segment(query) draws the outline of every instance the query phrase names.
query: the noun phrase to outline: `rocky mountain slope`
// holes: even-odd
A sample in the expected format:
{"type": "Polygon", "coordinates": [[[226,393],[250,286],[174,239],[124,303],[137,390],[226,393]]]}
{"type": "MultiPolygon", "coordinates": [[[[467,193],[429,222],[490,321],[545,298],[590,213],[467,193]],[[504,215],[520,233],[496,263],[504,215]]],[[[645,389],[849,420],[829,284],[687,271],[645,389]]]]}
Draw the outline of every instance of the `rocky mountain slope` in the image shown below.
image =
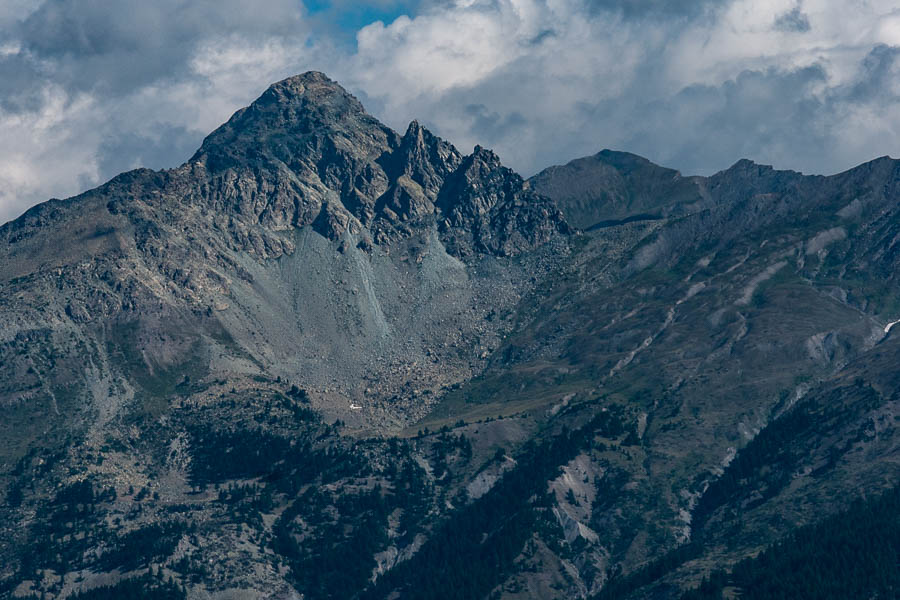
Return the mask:
{"type": "Polygon", "coordinates": [[[0,596],[56,598],[152,597],[167,598],[590,598],[672,598],[804,526],[898,485],[898,341],[890,325],[900,319],[900,162],[884,157],[833,177],[805,176],[743,161],[711,177],[686,177],[633,155],[608,150],[524,180],[479,146],[467,157],[414,121],[402,136],[368,115],[356,99],[320,73],[308,73],[277,83],[208,137],[193,158],[176,170],[134,170],[75,198],[45,202],[0,229],[0,524],[0,596]]]}
{"type": "Polygon", "coordinates": [[[713,201],[705,186],[705,179],[700,177],[682,177],[679,172],[656,165],[644,158],[629,153],[604,150],[595,155],[574,160],[564,166],[552,166],[531,178],[530,183],[537,192],[553,198],[564,211],[569,222],[582,230],[620,224],[624,220],[649,220],[689,214],[708,207],[713,201]]]}

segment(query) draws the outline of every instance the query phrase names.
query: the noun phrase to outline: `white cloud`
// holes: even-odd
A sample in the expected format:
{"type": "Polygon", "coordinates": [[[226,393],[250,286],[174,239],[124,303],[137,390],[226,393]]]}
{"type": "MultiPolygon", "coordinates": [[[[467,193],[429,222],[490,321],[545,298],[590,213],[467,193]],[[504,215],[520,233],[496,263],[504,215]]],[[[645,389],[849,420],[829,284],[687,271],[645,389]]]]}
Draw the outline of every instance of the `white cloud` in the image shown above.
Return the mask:
{"type": "MultiPolygon", "coordinates": [[[[574,0],[488,0],[446,3],[419,17],[366,27],[359,35],[359,54],[349,59],[348,80],[375,100],[382,115],[395,127],[413,114],[465,149],[477,141],[495,147],[506,161],[526,172],[608,146],[650,153],[650,157],[692,170],[711,172],[738,160],[737,151],[786,167],[822,172],[846,167],[897,147],[882,132],[897,129],[891,106],[870,107],[864,98],[850,98],[843,89],[868,76],[865,59],[877,44],[898,45],[894,3],[879,1],[860,3],[851,10],[844,4],[824,1],[750,0],[715,3],[688,17],[665,19],[645,15],[629,17],[621,11],[591,11],[590,3],[574,0]],[[826,121],[842,113],[866,126],[849,131],[842,123],[826,121]],[[745,131],[724,128],[728,110],[734,110],[745,131]],[[824,138],[834,145],[830,152],[819,147],[824,138]],[[842,146],[846,144],[858,151],[850,158],[842,146]],[[822,113],[805,118],[802,111],[815,109],[822,113]],[[746,71],[757,71],[760,77],[741,77],[746,71]],[[686,126],[667,122],[679,118],[686,126]],[[708,152],[697,146],[705,140],[708,152]],[[689,91],[713,87],[705,93],[689,91]]],[[[896,95],[883,101],[896,104],[896,95]]]]}
{"type": "Polygon", "coordinates": [[[18,140],[0,148],[0,221],[14,216],[30,204],[50,197],[71,195],[137,163],[154,167],[175,166],[190,155],[205,135],[277,79],[309,69],[323,70],[360,96],[372,112],[399,130],[416,117],[467,152],[476,142],[495,148],[505,161],[525,174],[607,147],[633,151],[688,172],[710,173],[744,157],[810,172],[833,172],[882,154],[898,154],[900,80],[892,47],[900,45],[900,14],[894,0],[837,3],[832,0],[694,0],[683,2],[592,0],[460,0],[423,4],[416,16],[371,23],[356,33],[356,49],[331,41],[305,21],[294,0],[278,0],[262,12],[236,0],[199,0],[188,6],[174,0],[151,4],[130,0],[115,5],[67,0],[19,0],[0,9],[0,62],[0,138],[18,140]],[[77,41],[44,34],[58,32],[61,19],[76,19],[83,34],[77,41]],[[128,8],[137,2],[148,15],[137,24],[128,8]]]}
{"type": "Polygon", "coordinates": [[[36,194],[43,200],[53,196],[71,196],[74,183],[84,179],[95,180],[97,174],[96,161],[86,159],[72,149],[82,142],[92,143],[89,131],[82,131],[71,126],[82,121],[94,108],[91,99],[83,96],[70,100],[64,91],[49,85],[42,93],[42,104],[39,110],[24,114],[11,114],[0,112],[0,139],[7,140],[0,148],[0,222],[25,210],[32,204],[36,194]]]}
{"type": "Polygon", "coordinates": [[[31,205],[53,196],[67,197],[99,184],[120,171],[138,166],[172,167],[189,157],[205,135],[262,92],[270,83],[303,69],[312,51],[307,46],[308,33],[302,20],[294,18],[295,2],[279,2],[283,17],[254,16],[254,11],[232,10],[234,2],[187,6],[173,12],[173,2],[143,6],[144,18],[136,20],[124,9],[87,4],[83,15],[66,0],[43,2],[17,15],[21,26],[19,39],[0,40],[0,75],[9,74],[6,98],[0,92],[0,139],[16,141],[0,145],[0,223],[15,217],[31,205]],[[75,48],[82,58],[42,39],[38,48],[28,43],[28,33],[58,30],[61,12],[69,20],[73,13],[82,19],[80,39],[89,41],[75,48]],[[195,23],[213,21],[208,29],[198,30],[195,23]],[[51,15],[40,21],[36,8],[51,15]],[[148,66],[135,61],[145,53],[148,66]],[[224,14],[214,19],[218,5],[224,14]],[[183,22],[170,22],[175,13],[183,22]],[[159,27],[180,31],[158,32],[159,27]],[[104,29],[91,31],[98,22],[104,29]],[[135,44],[141,45],[139,54],[134,53],[135,44]]]}

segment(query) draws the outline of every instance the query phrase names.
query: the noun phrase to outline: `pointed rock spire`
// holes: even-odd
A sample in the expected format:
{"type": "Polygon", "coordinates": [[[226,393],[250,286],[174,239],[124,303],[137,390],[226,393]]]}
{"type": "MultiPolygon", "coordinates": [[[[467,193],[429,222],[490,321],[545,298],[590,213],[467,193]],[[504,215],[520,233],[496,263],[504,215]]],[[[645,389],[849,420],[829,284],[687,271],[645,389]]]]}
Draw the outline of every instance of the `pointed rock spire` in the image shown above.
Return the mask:
{"type": "Polygon", "coordinates": [[[493,151],[477,145],[472,154],[464,158],[455,172],[447,178],[438,198],[437,205],[444,217],[441,228],[450,251],[459,255],[481,252],[502,255],[515,255],[547,242],[554,234],[570,232],[562,214],[553,201],[534,192],[518,174],[501,164],[499,157],[493,151]]]}
{"type": "Polygon", "coordinates": [[[414,120],[410,124],[400,143],[395,160],[398,176],[405,175],[420,186],[426,197],[433,202],[445,180],[458,166],[462,159],[458,151],[449,143],[434,135],[414,120]]]}

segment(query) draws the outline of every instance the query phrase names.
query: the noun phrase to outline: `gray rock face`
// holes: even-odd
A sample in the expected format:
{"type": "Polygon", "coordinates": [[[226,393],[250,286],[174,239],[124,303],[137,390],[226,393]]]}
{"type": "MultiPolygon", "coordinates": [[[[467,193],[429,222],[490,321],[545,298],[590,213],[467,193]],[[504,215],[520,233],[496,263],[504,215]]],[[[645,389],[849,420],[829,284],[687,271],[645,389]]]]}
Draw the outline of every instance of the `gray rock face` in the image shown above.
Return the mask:
{"type": "Polygon", "coordinates": [[[434,203],[447,177],[459,167],[462,158],[452,145],[435,136],[417,122],[412,121],[401,141],[392,163],[394,171],[392,175],[396,177],[405,176],[419,185],[427,199],[434,203]]]}
{"type": "MultiPolygon", "coordinates": [[[[370,402],[396,396],[405,409],[384,407],[364,418],[404,421],[427,406],[417,395],[434,392],[470,374],[506,325],[484,318],[496,306],[511,306],[526,291],[513,276],[499,282],[474,277],[458,258],[482,264],[484,274],[501,267],[494,259],[532,251],[568,230],[548,199],[525,192],[523,180],[484,151],[466,162],[452,146],[413,122],[402,137],[369,116],[356,99],[321,73],[307,73],[275,84],[208,137],[194,157],[177,169],[159,172],[140,170],[122,174],[103,186],[72,199],[45,203],[0,229],[3,257],[0,268],[8,300],[0,304],[9,340],[55,323],[64,328],[98,327],[80,334],[102,348],[108,347],[109,323],[136,328],[139,340],[159,339],[141,349],[141,368],[151,373],[191,361],[197,338],[220,362],[223,375],[276,369],[279,375],[345,396],[361,394],[368,381],[399,373],[395,384],[379,386],[370,402]],[[323,357],[342,357],[339,376],[323,357]]],[[[66,343],[59,359],[77,370],[83,345],[66,343]]],[[[13,373],[11,387],[0,394],[11,402],[20,396],[23,379],[13,373]]],[[[63,384],[68,372],[61,368],[42,379],[48,385],[63,384]]],[[[14,362],[27,371],[31,358],[19,356],[14,362]]]]}
{"type": "Polygon", "coordinates": [[[612,224],[627,219],[650,219],[685,215],[708,207],[711,203],[701,177],[683,177],[679,172],[656,165],[646,159],[629,153],[604,150],[595,155],[574,160],[565,165],[549,167],[528,180],[534,190],[556,200],[570,224],[581,229],[612,224]]]}
{"type": "MultiPolygon", "coordinates": [[[[255,103],[235,114],[228,122],[208,137],[190,163],[194,169],[203,169],[210,182],[199,193],[200,199],[218,213],[231,213],[247,223],[258,222],[276,229],[290,226],[301,227],[317,221],[319,232],[335,240],[348,230],[380,243],[408,235],[409,224],[432,218],[437,211],[450,212],[458,202],[472,202],[472,196],[456,198],[463,190],[447,190],[438,203],[445,181],[459,168],[462,158],[455,148],[412,121],[402,138],[367,114],[355,98],[323,75],[312,72],[274,84],[255,103]]],[[[553,233],[566,233],[565,223],[558,213],[551,214],[549,201],[513,189],[524,184],[511,170],[499,168],[499,161],[492,155],[490,170],[479,169],[454,176],[488,188],[508,188],[498,211],[505,206],[505,196],[519,194],[518,201],[543,205],[522,226],[530,230],[515,237],[515,222],[501,223],[503,243],[485,243],[459,250],[514,255],[546,242],[553,233]],[[478,177],[492,178],[480,183],[478,177]]],[[[490,223],[479,223],[478,239],[490,237],[490,223]]],[[[456,227],[475,226],[474,220],[453,218],[456,227]]],[[[493,207],[498,198],[484,198],[493,207]]]]}
{"type": "Polygon", "coordinates": [[[423,588],[452,593],[442,585],[446,559],[458,559],[467,597],[586,597],[691,539],[700,554],[633,592],[633,597],[676,598],[711,566],[722,569],[853,499],[897,484],[900,336],[900,162],[884,157],[833,177],[809,177],[745,161],[711,177],[686,177],[630,154],[605,151],[523,180],[483,147],[466,156],[413,121],[402,136],[376,122],[350,94],[318,72],[280,81],[208,137],[193,158],[176,170],[134,170],[78,197],[44,202],[0,231],[0,596],[57,598],[131,578],[151,591],[173,578],[188,598],[272,598],[416,597],[423,588]],[[745,459],[756,435],[775,438],[745,459]],[[732,462],[749,468],[720,479],[732,462]]]}
{"type": "Polygon", "coordinates": [[[437,200],[437,204],[444,218],[441,224],[441,231],[451,251],[464,255],[479,252],[509,256],[517,254],[524,248],[533,248],[547,242],[556,234],[570,232],[566,221],[554,202],[533,192],[518,175],[501,165],[498,156],[489,150],[476,146],[474,153],[464,159],[458,169],[448,179],[437,200]]]}

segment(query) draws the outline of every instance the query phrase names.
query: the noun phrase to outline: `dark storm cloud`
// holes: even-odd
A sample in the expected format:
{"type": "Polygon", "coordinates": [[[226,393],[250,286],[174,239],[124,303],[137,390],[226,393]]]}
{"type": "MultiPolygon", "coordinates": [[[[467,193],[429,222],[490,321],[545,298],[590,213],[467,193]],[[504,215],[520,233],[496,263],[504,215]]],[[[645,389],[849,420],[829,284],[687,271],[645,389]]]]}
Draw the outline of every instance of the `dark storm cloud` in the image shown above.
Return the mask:
{"type": "Polygon", "coordinates": [[[665,101],[638,106],[631,120],[631,135],[624,131],[623,144],[647,153],[668,164],[676,164],[687,173],[705,173],[726,167],[742,156],[786,166],[788,159],[795,165],[799,162],[815,167],[822,164],[824,144],[828,138],[828,129],[817,126],[823,118],[830,118],[834,108],[814,95],[815,87],[827,81],[827,73],[820,65],[785,72],[774,69],[762,71],[746,71],[720,86],[689,86],[665,101]]]}
{"type": "Polygon", "coordinates": [[[471,129],[481,133],[487,138],[501,138],[507,136],[511,130],[527,126],[527,120],[519,113],[514,111],[504,115],[488,110],[484,104],[471,104],[464,107],[464,113],[472,119],[471,129]]]}
{"type": "Polygon", "coordinates": [[[183,126],[161,123],[153,130],[153,135],[129,132],[117,132],[103,140],[97,150],[98,164],[101,172],[117,174],[139,166],[154,169],[172,167],[172,156],[187,157],[197,150],[204,136],[199,132],[190,130],[183,126]]]}
{"type": "Polygon", "coordinates": [[[12,54],[0,58],[0,109],[11,112],[32,111],[40,109],[41,101],[40,95],[42,74],[37,63],[28,59],[20,54],[12,54]]]}
{"type": "Polygon", "coordinates": [[[730,0],[588,0],[586,3],[592,14],[607,13],[615,13],[620,14],[629,19],[648,18],[694,17],[714,8],[728,4],[730,0]]]}
{"type": "MultiPolygon", "coordinates": [[[[828,88],[829,72],[822,63],[795,69],[748,70],[718,86],[692,85],[667,98],[626,106],[619,102],[607,102],[582,107],[581,118],[599,132],[606,131],[617,145],[687,172],[707,174],[726,167],[741,157],[813,173],[836,172],[879,155],[897,151],[897,145],[888,137],[859,140],[869,149],[862,155],[847,121],[855,114],[880,115],[899,105],[900,97],[893,87],[900,48],[877,46],[863,60],[856,79],[848,84],[828,88]]],[[[627,95],[637,98],[641,93],[632,89],[627,95]]]]}
{"type": "Polygon", "coordinates": [[[610,2],[495,2],[441,12],[402,27],[387,28],[366,45],[370,51],[404,56],[415,52],[440,53],[440,45],[428,41],[454,29],[463,40],[444,55],[451,66],[439,71],[443,83],[449,74],[457,82],[441,92],[402,95],[402,90],[424,89],[421,81],[433,75],[424,69],[409,77],[384,72],[388,80],[378,97],[386,114],[412,113],[467,150],[475,142],[495,148],[505,161],[525,174],[608,147],[636,152],[688,173],[708,174],[746,157],[781,167],[819,173],[839,171],[882,154],[897,154],[900,125],[897,49],[889,45],[860,41],[866,35],[873,40],[898,38],[900,19],[888,2],[869,6],[870,14],[818,8],[816,22],[796,2],[770,3],[766,8],[749,0],[722,2],[610,2]],[[465,70],[456,71],[453,63],[478,65],[481,54],[466,55],[468,47],[481,45],[485,35],[493,35],[496,60],[487,75],[472,81],[465,70]],[[458,22],[477,23],[472,27],[455,29],[458,22]],[[664,13],[684,18],[659,19],[664,13]]]}
{"type": "Polygon", "coordinates": [[[18,136],[17,142],[0,148],[0,223],[48,196],[67,196],[108,179],[123,169],[140,164],[156,167],[176,165],[191,154],[209,125],[198,125],[198,103],[207,101],[209,110],[223,119],[236,107],[233,98],[246,99],[233,89],[242,84],[248,100],[265,82],[254,80],[253,64],[248,64],[242,76],[227,80],[231,63],[254,60],[247,53],[263,54],[257,77],[283,77],[293,70],[279,55],[266,61],[265,53],[277,54],[278,46],[302,45],[306,37],[302,3],[294,0],[267,0],[264,8],[242,0],[45,0],[41,2],[17,1],[17,5],[0,7],[0,138],[18,136]]]}
{"type": "Polygon", "coordinates": [[[808,16],[802,12],[800,6],[795,6],[794,8],[782,14],[776,19],[775,24],[776,29],[801,33],[808,32],[811,28],[808,16]]]}
{"type": "Polygon", "coordinates": [[[21,23],[17,36],[22,48],[19,59],[32,65],[38,86],[42,76],[73,90],[95,90],[101,93],[115,94],[128,93],[140,86],[185,75],[188,63],[198,45],[209,39],[238,35],[250,39],[297,35],[302,28],[301,11],[297,3],[286,0],[266,2],[265,9],[241,0],[206,0],[187,2],[180,0],[117,0],[113,2],[102,0],[47,0],[21,23]]]}
{"type": "Polygon", "coordinates": [[[897,93],[893,88],[893,84],[897,81],[896,76],[897,59],[900,54],[900,47],[884,45],[875,46],[862,63],[862,77],[845,91],[847,101],[862,104],[881,104],[888,106],[898,101],[897,93]]]}
{"type": "Polygon", "coordinates": [[[494,148],[528,175],[549,164],[558,163],[608,147],[631,151],[689,174],[707,174],[726,168],[742,157],[812,173],[837,172],[879,155],[899,152],[889,128],[880,136],[857,138],[850,121],[855,114],[881,115],[900,105],[895,85],[900,48],[877,46],[864,58],[854,82],[828,88],[829,72],[822,63],[795,69],[746,70],[720,85],[693,84],[667,96],[645,78],[637,78],[634,84],[616,96],[596,102],[575,101],[566,126],[542,120],[541,115],[503,110],[510,88],[502,82],[515,79],[512,75],[500,76],[483,85],[458,92],[441,109],[452,112],[454,103],[464,98],[483,98],[484,102],[466,106],[462,112],[473,137],[494,148]],[[523,131],[536,132],[533,155],[517,155],[523,131]]]}

